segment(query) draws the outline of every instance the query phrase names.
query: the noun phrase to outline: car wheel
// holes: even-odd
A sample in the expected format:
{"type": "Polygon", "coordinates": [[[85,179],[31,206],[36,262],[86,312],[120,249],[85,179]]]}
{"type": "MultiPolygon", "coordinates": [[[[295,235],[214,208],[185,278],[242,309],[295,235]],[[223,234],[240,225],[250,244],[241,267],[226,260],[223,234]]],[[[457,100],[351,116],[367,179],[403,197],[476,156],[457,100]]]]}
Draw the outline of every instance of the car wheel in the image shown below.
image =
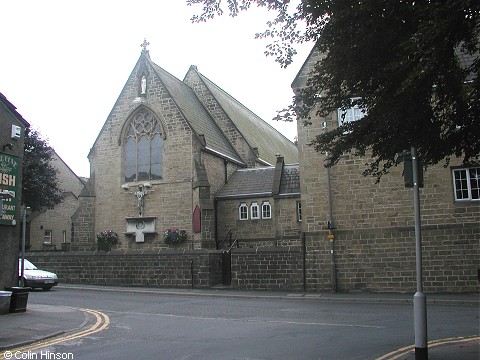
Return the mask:
{"type": "Polygon", "coordinates": [[[45,286],[44,285],[43,290],[47,291],[51,289],[53,287],[51,286],[45,286]]]}

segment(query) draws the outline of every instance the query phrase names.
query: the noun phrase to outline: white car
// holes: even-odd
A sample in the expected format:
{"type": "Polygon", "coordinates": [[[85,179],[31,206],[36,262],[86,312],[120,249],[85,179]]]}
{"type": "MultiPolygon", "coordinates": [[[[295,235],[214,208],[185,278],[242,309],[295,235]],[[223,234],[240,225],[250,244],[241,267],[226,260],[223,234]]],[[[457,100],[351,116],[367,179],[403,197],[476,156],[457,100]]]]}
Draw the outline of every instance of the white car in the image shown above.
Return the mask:
{"type": "MultiPolygon", "coordinates": [[[[26,259],[24,259],[24,277],[23,282],[25,287],[36,288],[42,288],[45,290],[50,290],[54,286],[58,285],[58,278],[56,274],[46,271],[39,269],[29,261],[26,259]]],[[[19,279],[21,276],[21,269],[22,261],[23,260],[19,259],[19,279]]]]}

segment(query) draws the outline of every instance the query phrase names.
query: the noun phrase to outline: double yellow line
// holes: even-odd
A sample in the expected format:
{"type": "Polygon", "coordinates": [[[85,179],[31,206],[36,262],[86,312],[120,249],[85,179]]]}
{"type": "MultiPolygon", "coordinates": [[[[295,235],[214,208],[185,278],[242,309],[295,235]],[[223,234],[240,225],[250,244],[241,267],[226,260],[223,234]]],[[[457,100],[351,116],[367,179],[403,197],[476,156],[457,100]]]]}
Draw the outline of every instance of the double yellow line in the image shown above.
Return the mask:
{"type": "MultiPolygon", "coordinates": [[[[428,342],[428,348],[431,348],[443,345],[458,343],[469,342],[471,341],[476,342],[480,342],[480,337],[474,336],[470,337],[458,337],[450,338],[435,340],[428,342]]],[[[398,360],[402,358],[415,350],[415,345],[411,345],[406,347],[405,347],[384,355],[375,360],[398,360]]]]}
{"type": "Polygon", "coordinates": [[[92,326],[87,329],[75,332],[68,335],[62,335],[58,336],[48,339],[42,340],[31,344],[12,349],[4,350],[0,353],[0,360],[2,360],[13,357],[5,356],[8,352],[9,355],[13,354],[24,353],[37,350],[46,347],[55,345],[64,342],[80,338],[91,335],[98,332],[102,331],[107,328],[110,323],[109,317],[105,314],[99,311],[87,309],[75,309],[95,317],[95,322],[92,326]]]}

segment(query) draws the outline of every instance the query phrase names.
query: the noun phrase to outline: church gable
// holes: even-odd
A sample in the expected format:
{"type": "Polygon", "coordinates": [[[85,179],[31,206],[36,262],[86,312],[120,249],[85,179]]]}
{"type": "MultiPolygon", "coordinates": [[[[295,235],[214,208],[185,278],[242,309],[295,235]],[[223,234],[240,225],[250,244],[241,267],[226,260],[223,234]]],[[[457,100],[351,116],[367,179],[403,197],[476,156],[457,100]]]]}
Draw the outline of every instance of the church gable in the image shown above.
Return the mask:
{"type": "Polygon", "coordinates": [[[254,167],[257,159],[257,152],[250,145],[232,121],[219,105],[218,103],[210,91],[205,85],[200,75],[197,70],[196,66],[191,66],[184,80],[184,82],[190,86],[202,103],[215,120],[215,122],[219,127],[225,136],[233,146],[244,162],[250,167],[254,167]]]}
{"type": "Polygon", "coordinates": [[[197,96],[189,86],[173,76],[157,65],[152,63],[154,70],[164,84],[171,95],[176,105],[193,131],[201,140],[204,144],[205,148],[214,152],[221,156],[236,162],[242,165],[242,160],[237,153],[225,135],[217,125],[207,110],[199,100],[197,96]]]}
{"type": "Polygon", "coordinates": [[[85,185],[85,181],[78,177],[71,169],[56,152],[54,152],[51,163],[57,171],[57,178],[59,183],[60,189],[64,192],[71,192],[78,197],[83,189],[85,185]]]}
{"type": "MultiPolygon", "coordinates": [[[[161,234],[164,229],[173,227],[190,230],[191,224],[191,185],[194,150],[192,146],[195,132],[178,99],[182,95],[176,92],[175,81],[150,60],[148,52],[144,50],[129,77],[103,127],[89,156],[94,177],[95,233],[108,229],[112,229],[119,234],[129,233],[126,220],[145,216],[154,219],[155,231],[142,240],[150,243],[149,247],[164,245],[161,234]]],[[[122,247],[135,248],[139,246],[137,234],[120,236],[122,247]]]]}
{"type": "MultiPolygon", "coordinates": [[[[172,227],[185,230],[187,234],[187,246],[199,247],[211,241],[215,235],[214,196],[236,169],[252,166],[275,164],[276,158],[273,154],[286,152],[271,144],[277,142],[276,131],[212,83],[191,68],[190,73],[203,88],[192,88],[193,80],[188,74],[185,81],[181,81],[153,62],[145,48],[139,58],[101,130],[89,155],[92,179],[87,197],[82,195],[82,212],[75,215],[77,220],[83,217],[95,218],[93,227],[84,230],[95,234],[110,228],[120,235],[120,248],[132,249],[169,247],[163,241],[163,231],[172,227]],[[224,117],[241,140],[235,145],[230,135],[216,120],[216,116],[208,106],[208,96],[222,112],[231,101],[238,111],[224,112],[224,117]],[[244,135],[245,129],[241,131],[232,117],[250,120],[251,132],[258,130],[263,138],[261,144],[249,134],[248,140],[244,135]],[[148,218],[148,234],[134,229],[136,222],[148,218]],[[196,209],[197,226],[193,232],[192,216],[196,209]],[[267,156],[267,142],[271,152],[267,156]]],[[[297,148],[283,137],[280,146],[287,145],[296,158],[297,148]]]]}
{"type": "Polygon", "coordinates": [[[191,67],[186,77],[186,82],[192,86],[201,100],[214,116],[217,122],[231,142],[234,143],[238,151],[248,156],[245,147],[254,152],[254,155],[259,163],[274,165],[275,164],[277,155],[282,155],[285,159],[287,163],[294,163],[298,162],[298,151],[295,145],[275,129],[218,86],[197,71],[196,67],[191,67]]]}

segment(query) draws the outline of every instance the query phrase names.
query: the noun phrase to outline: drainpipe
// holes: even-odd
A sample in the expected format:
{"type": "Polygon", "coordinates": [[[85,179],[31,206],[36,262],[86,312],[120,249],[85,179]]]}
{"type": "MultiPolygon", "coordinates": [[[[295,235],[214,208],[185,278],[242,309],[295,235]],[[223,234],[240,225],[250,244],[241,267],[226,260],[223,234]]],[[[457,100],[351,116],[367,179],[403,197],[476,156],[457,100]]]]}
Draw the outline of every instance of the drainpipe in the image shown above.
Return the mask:
{"type": "Polygon", "coordinates": [[[228,170],[227,166],[228,164],[228,160],[225,159],[224,162],[224,183],[227,184],[228,182],[228,170]]]}
{"type": "Polygon", "coordinates": [[[327,166],[327,178],[328,198],[328,202],[329,212],[327,226],[329,231],[328,238],[330,242],[330,251],[331,255],[330,259],[331,265],[331,290],[333,293],[337,293],[337,281],[335,247],[335,236],[333,230],[334,230],[333,219],[333,197],[331,183],[331,169],[327,166]]]}
{"type": "Polygon", "coordinates": [[[307,291],[306,270],[306,233],[304,232],[302,232],[302,238],[303,256],[303,289],[305,293],[307,291]]]}
{"type": "Polygon", "coordinates": [[[214,222],[215,220],[214,229],[214,236],[216,248],[217,251],[219,249],[218,232],[218,214],[217,216],[218,210],[218,200],[216,199],[214,199],[214,222]]]}

